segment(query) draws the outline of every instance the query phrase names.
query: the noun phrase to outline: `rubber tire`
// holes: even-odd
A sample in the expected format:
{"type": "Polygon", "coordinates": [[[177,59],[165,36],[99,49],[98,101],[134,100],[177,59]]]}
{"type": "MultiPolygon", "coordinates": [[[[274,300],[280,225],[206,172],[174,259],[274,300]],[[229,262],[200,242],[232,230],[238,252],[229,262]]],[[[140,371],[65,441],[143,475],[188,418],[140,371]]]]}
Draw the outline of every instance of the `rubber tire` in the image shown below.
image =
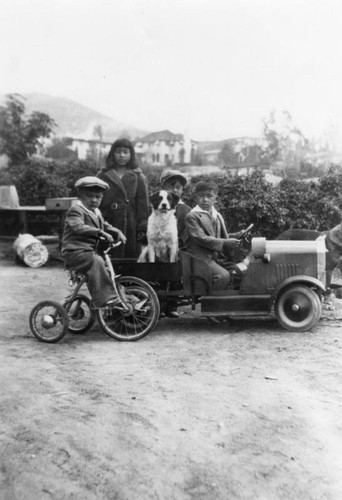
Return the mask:
{"type": "MultiPolygon", "coordinates": [[[[68,330],[68,325],[69,319],[67,314],[63,306],[58,302],[48,300],[37,303],[33,308],[30,313],[29,322],[31,331],[36,338],[43,342],[52,343],[56,342],[62,339],[68,330]],[[54,309],[58,316],[58,319],[61,323],[61,329],[53,336],[48,336],[48,337],[43,334],[44,330],[40,331],[40,329],[45,327],[41,322],[39,323],[38,315],[42,310],[44,308],[50,308],[54,309]]],[[[46,331],[51,331],[51,328],[46,328],[46,331]]],[[[54,311],[51,311],[49,315],[54,314],[54,311]]]]}
{"type": "Polygon", "coordinates": [[[319,320],[322,312],[322,305],[319,296],[310,288],[304,285],[292,285],[280,292],[275,302],[274,309],[275,315],[279,323],[287,330],[302,332],[307,331],[314,327],[319,320]],[[300,305],[298,311],[293,311],[292,308],[295,305],[300,305]]]}
{"type": "MultiPolygon", "coordinates": [[[[158,321],[160,313],[160,304],[156,293],[150,285],[140,278],[129,276],[121,276],[115,280],[120,294],[120,285],[125,286],[125,292],[147,295],[150,308],[148,316],[136,314],[127,317],[114,307],[111,318],[106,317],[108,311],[106,308],[98,309],[96,311],[98,321],[101,327],[108,335],[117,340],[122,341],[134,341],[139,340],[146,336],[155,326],[158,321]],[[143,320],[144,324],[138,323],[143,320]],[[146,324],[146,318],[148,321],[146,324]],[[113,324],[115,320],[115,326],[113,324]]],[[[125,300],[124,296],[121,297],[125,300]]]]}
{"type": "MultiPolygon", "coordinates": [[[[91,302],[90,298],[85,295],[81,294],[77,294],[72,304],[77,301],[81,301],[82,305],[81,304],[82,310],[86,307],[89,311],[90,315],[88,322],[82,327],[76,328],[72,326],[72,322],[77,323],[78,319],[77,318],[73,318],[70,312],[71,306],[67,312],[69,319],[69,324],[68,329],[71,333],[76,334],[83,334],[91,328],[95,321],[96,317],[94,311],[91,306],[91,302]]],[[[66,307],[68,300],[63,301],[63,305],[66,309],[66,307]]],[[[82,319],[84,318],[79,318],[82,319]]]]}

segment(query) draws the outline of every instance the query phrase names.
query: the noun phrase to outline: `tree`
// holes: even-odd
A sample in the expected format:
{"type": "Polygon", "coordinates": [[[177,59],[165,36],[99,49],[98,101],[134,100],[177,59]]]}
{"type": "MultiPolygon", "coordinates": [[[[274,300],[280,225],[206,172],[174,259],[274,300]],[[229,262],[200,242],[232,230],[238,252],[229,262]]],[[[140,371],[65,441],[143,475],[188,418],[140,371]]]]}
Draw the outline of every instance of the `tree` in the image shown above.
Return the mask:
{"type": "Polygon", "coordinates": [[[46,148],[46,157],[58,160],[63,160],[77,158],[77,153],[68,147],[69,139],[64,139],[66,138],[61,139],[55,138],[52,142],[52,144],[46,148]]]}
{"type": "Polygon", "coordinates": [[[276,112],[272,111],[267,119],[263,119],[263,134],[267,145],[264,149],[264,155],[269,158],[271,162],[278,160],[280,156],[280,139],[278,133],[275,129],[275,113],[276,112]]]}
{"type": "Polygon", "coordinates": [[[178,154],[179,159],[179,163],[180,165],[184,165],[185,153],[185,148],[183,147],[181,147],[178,154]]]}
{"type": "Polygon", "coordinates": [[[233,148],[229,143],[225,143],[222,148],[218,156],[220,163],[226,167],[228,167],[232,165],[236,160],[236,156],[233,148]]]}
{"type": "Polygon", "coordinates": [[[32,154],[37,153],[42,146],[41,139],[49,137],[56,124],[49,116],[43,113],[35,111],[31,113],[27,118],[25,115],[25,106],[23,102],[23,97],[18,94],[8,94],[5,106],[0,106],[0,154],[5,154],[8,156],[10,165],[20,164],[29,158],[32,154]]]}
{"type": "Polygon", "coordinates": [[[90,163],[94,163],[98,168],[98,169],[104,166],[105,166],[105,158],[106,156],[101,149],[100,145],[99,144],[95,142],[96,143],[91,143],[89,149],[88,149],[86,158],[90,163]]]}
{"type": "Polygon", "coordinates": [[[103,133],[102,126],[100,125],[96,125],[93,130],[93,136],[98,138],[101,143],[103,140],[103,133]]]}
{"type": "Polygon", "coordinates": [[[191,164],[197,166],[201,166],[205,164],[205,160],[203,155],[203,151],[202,151],[199,149],[197,149],[192,157],[191,164]]]}
{"type": "Polygon", "coordinates": [[[293,124],[292,118],[289,112],[285,110],[281,113],[271,112],[269,117],[263,121],[263,133],[266,145],[262,152],[262,157],[269,160],[271,164],[277,165],[283,171],[286,176],[297,176],[300,171],[300,165],[304,158],[306,153],[310,150],[310,143],[303,135],[301,131],[293,124]]]}

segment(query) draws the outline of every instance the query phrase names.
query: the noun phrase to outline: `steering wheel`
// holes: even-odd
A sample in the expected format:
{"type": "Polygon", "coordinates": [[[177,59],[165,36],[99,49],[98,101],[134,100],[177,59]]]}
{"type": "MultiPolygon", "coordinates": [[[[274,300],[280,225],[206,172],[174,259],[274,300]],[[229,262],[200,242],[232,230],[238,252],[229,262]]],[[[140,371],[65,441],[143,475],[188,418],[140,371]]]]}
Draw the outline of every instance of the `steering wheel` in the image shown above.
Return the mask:
{"type": "Polygon", "coordinates": [[[240,241],[243,242],[249,243],[251,234],[251,231],[254,226],[254,225],[252,222],[245,230],[244,229],[240,238],[240,241]]]}

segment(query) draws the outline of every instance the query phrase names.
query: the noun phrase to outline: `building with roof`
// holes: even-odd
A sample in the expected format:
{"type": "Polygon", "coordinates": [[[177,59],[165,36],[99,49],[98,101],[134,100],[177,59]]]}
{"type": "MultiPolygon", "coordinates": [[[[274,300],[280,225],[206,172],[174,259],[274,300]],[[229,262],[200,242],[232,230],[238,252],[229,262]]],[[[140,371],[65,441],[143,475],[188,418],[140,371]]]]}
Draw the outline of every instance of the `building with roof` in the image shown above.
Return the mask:
{"type": "Polygon", "coordinates": [[[218,165],[219,163],[219,159],[221,151],[221,149],[219,148],[214,148],[216,149],[211,149],[205,150],[202,154],[202,155],[204,158],[204,164],[207,165],[218,165]]]}
{"type": "Polygon", "coordinates": [[[143,137],[135,142],[135,151],[141,163],[150,164],[156,166],[186,165],[191,163],[196,152],[198,143],[190,139],[190,135],[188,133],[182,134],[176,134],[166,130],[157,132],[151,133],[143,137]]]}
{"type": "Polygon", "coordinates": [[[66,143],[70,150],[74,151],[79,159],[83,160],[87,158],[89,154],[93,154],[94,156],[98,155],[106,156],[111,148],[112,143],[102,141],[98,139],[83,139],[79,138],[65,137],[66,143]]]}

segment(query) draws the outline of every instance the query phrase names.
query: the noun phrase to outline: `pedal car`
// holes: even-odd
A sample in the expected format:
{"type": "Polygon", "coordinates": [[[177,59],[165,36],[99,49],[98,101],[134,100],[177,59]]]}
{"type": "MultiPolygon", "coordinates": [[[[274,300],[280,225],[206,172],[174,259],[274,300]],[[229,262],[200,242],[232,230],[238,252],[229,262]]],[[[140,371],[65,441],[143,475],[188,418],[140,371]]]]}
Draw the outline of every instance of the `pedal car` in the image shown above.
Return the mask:
{"type": "Polygon", "coordinates": [[[242,273],[236,272],[228,289],[217,291],[213,290],[209,267],[206,262],[183,251],[180,252],[179,263],[138,263],[134,261],[112,260],[116,273],[136,276],[148,282],[156,291],[162,310],[170,296],[180,305],[191,305],[194,310],[200,304],[201,315],[218,320],[229,317],[268,316],[273,312],[280,325],[291,331],[307,331],[316,325],[320,318],[322,309],[321,297],[325,290],[325,244],[323,240],[307,241],[271,241],[264,238],[253,238],[251,244],[250,261],[246,271],[242,273]]]}

